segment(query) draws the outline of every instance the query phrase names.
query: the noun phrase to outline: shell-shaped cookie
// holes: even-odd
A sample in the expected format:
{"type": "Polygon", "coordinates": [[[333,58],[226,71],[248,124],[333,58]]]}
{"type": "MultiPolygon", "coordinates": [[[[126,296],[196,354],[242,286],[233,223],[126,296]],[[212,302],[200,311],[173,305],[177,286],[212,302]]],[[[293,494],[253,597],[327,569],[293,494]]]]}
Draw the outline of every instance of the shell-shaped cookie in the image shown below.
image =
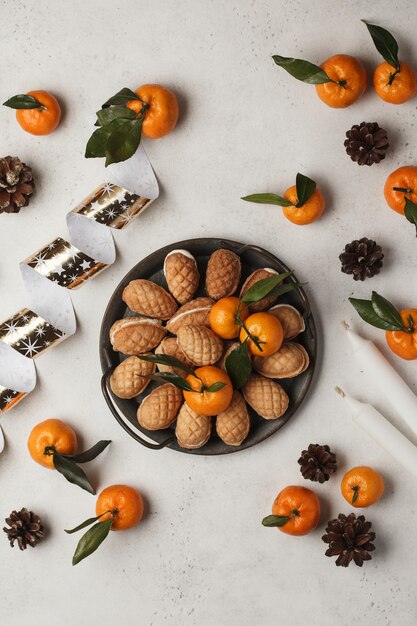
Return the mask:
{"type": "Polygon", "coordinates": [[[135,356],[131,356],[123,361],[116,367],[111,376],[109,381],[112,392],[118,397],[128,399],[132,398],[143,392],[151,380],[146,377],[155,372],[155,364],[144,361],[135,356]]]}
{"type": "Polygon", "coordinates": [[[238,391],[234,391],[232,401],[228,408],[224,412],[219,414],[216,419],[216,430],[218,435],[226,445],[239,446],[245,440],[248,435],[250,427],[250,418],[247,409],[246,403],[243,397],[238,391]]]}
{"type": "Polygon", "coordinates": [[[164,289],[155,283],[144,279],[137,279],[130,282],[125,288],[122,295],[123,300],[131,310],[139,314],[163,320],[169,320],[177,309],[177,305],[173,297],[164,289]]]}
{"type": "Polygon", "coordinates": [[[179,412],[177,419],[175,432],[179,446],[188,449],[194,449],[202,447],[207,442],[210,437],[212,421],[210,417],[199,415],[190,409],[187,404],[184,403],[179,412]]]}
{"type": "Polygon", "coordinates": [[[221,339],[209,328],[202,326],[187,325],[180,328],[177,335],[177,341],[178,345],[187,358],[196,366],[212,365],[220,359],[223,351],[223,344],[221,339]]]}
{"type": "Polygon", "coordinates": [[[149,430],[156,430],[168,428],[176,418],[179,410],[183,401],[183,396],[182,391],[170,383],[167,383],[156,388],[147,396],[144,399],[140,405],[137,412],[137,418],[140,425],[149,430]]]}
{"type": "Polygon", "coordinates": [[[298,345],[300,350],[304,353],[305,360],[304,365],[300,373],[300,374],[307,370],[310,364],[310,358],[308,353],[306,349],[300,344],[296,344],[298,345]]]}
{"type": "MultiPolygon", "coordinates": [[[[185,355],[182,350],[178,346],[176,338],[170,337],[166,337],[156,349],[154,354],[160,355],[164,355],[171,356],[181,361],[186,365],[191,367],[193,364],[185,355]]],[[[186,375],[182,369],[170,366],[158,364],[157,365],[158,370],[162,372],[167,372],[174,373],[178,375],[183,377],[186,375]]]]}
{"type": "Polygon", "coordinates": [[[167,323],[166,327],[169,332],[176,335],[181,326],[190,324],[198,326],[205,326],[209,327],[209,316],[213,303],[213,299],[206,297],[200,297],[191,301],[179,308],[173,316],[167,323]]]}
{"type": "Polygon", "coordinates": [[[303,317],[297,309],[291,305],[287,304],[277,304],[268,310],[268,312],[278,318],[282,325],[284,332],[284,339],[288,340],[294,338],[305,330],[305,323],[303,317]]]}
{"type": "Polygon", "coordinates": [[[288,407],[289,401],[288,396],[282,387],[276,382],[262,376],[252,373],[242,390],[245,399],[252,408],[262,417],[269,420],[278,418],[284,414],[288,407]]]}
{"type": "Polygon", "coordinates": [[[270,356],[264,358],[260,357],[254,357],[253,362],[253,366],[256,371],[266,377],[280,379],[297,377],[304,369],[306,358],[306,351],[300,344],[294,343],[285,343],[277,352],[270,356]]]}
{"type": "Polygon", "coordinates": [[[110,329],[110,340],[114,350],[127,355],[134,355],[146,353],[156,347],[162,340],[166,334],[166,330],[160,321],[145,318],[133,317],[127,317],[115,322],[110,329]]]}
{"type": "Polygon", "coordinates": [[[209,259],[206,272],[206,290],[209,296],[215,300],[232,295],[236,292],[240,281],[241,271],[241,264],[239,256],[227,249],[218,249],[212,253],[209,259]]]}
{"type": "MultiPolygon", "coordinates": [[[[256,270],[248,276],[241,289],[240,296],[241,297],[247,292],[249,288],[259,281],[277,274],[277,272],[270,268],[262,268],[256,270]]],[[[257,312],[264,311],[270,307],[275,303],[277,298],[274,296],[270,296],[264,298],[258,302],[250,305],[249,307],[251,312],[257,312]]]]}
{"type": "Polygon", "coordinates": [[[200,276],[195,258],[186,250],[174,250],[167,255],[164,264],[164,273],[167,283],[169,291],[180,304],[184,304],[190,301],[193,297],[198,287],[200,276]]]}

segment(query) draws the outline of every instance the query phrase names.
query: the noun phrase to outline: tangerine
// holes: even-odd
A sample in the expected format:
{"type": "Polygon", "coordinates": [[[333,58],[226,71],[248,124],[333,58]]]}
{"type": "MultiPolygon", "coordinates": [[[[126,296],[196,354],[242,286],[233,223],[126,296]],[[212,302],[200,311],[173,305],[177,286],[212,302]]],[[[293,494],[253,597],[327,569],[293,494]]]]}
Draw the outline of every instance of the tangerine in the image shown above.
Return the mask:
{"type": "Polygon", "coordinates": [[[274,500],[272,507],[272,514],[279,517],[288,518],[282,525],[278,527],[280,531],[292,535],[298,536],[307,534],[317,526],[320,516],[320,503],[316,494],[311,490],[307,488],[299,486],[288,486],[281,491],[274,500]]]}
{"type": "Polygon", "coordinates": [[[404,325],[407,330],[403,331],[398,330],[390,331],[386,331],[386,340],[389,347],[396,355],[406,360],[412,360],[417,359],[417,309],[407,309],[400,311],[400,314],[404,325]]]}
{"type": "Polygon", "coordinates": [[[283,207],[283,213],[286,218],[293,223],[299,225],[304,225],[309,224],[317,220],[323,213],[325,206],[325,202],[324,197],[320,190],[316,188],[308,200],[302,206],[297,206],[298,200],[295,184],[287,189],[284,194],[284,198],[292,203],[292,206],[287,207],[283,207]]]}
{"type": "Polygon", "coordinates": [[[139,87],[135,92],[141,100],[130,100],[126,106],[139,114],[143,112],[144,107],[145,111],[142,127],[142,131],[143,135],[149,138],[159,138],[170,133],[175,128],[179,115],[179,111],[177,99],[174,93],[170,90],[157,84],[149,84],[139,87]]]}
{"type": "Polygon", "coordinates": [[[284,333],[282,325],[278,318],[268,313],[262,312],[251,314],[246,320],[240,332],[240,340],[242,343],[247,340],[249,352],[254,355],[262,357],[266,357],[271,355],[278,351],[282,344],[284,337],[284,333]]]}
{"type": "Polygon", "coordinates": [[[344,54],[338,54],[331,57],[321,64],[321,67],[334,82],[329,82],[316,85],[316,91],[319,98],[329,106],[333,108],[344,108],[352,104],[363,94],[366,89],[367,78],[365,69],[360,61],[354,57],[344,54]]]}
{"type": "Polygon", "coordinates": [[[249,310],[245,303],[241,302],[238,297],[224,297],[217,301],[212,307],[209,316],[209,322],[212,329],[217,335],[224,339],[232,339],[238,336],[241,326],[239,319],[243,321],[249,316],[249,310]]]}
{"type": "Polygon", "coordinates": [[[96,504],[96,515],[100,516],[104,513],[100,520],[101,522],[111,518],[112,514],[114,520],[110,530],[125,530],[134,526],[140,522],[143,515],[144,507],[143,499],[140,493],[132,487],[125,485],[113,485],[104,489],[99,495],[96,504]]]}
{"type": "Polygon", "coordinates": [[[77,448],[77,437],[75,432],[69,425],[58,419],[49,419],[40,423],[33,428],[29,436],[27,445],[31,456],[36,462],[50,469],[55,469],[53,461],[53,451],[55,450],[60,453],[65,454],[73,454],[77,448]]]}
{"type": "Polygon", "coordinates": [[[387,177],[384,188],[384,196],[389,207],[400,214],[404,214],[405,202],[405,197],[409,198],[412,202],[417,203],[417,166],[402,166],[394,171],[387,177]]]}
{"type": "Polygon", "coordinates": [[[387,62],[383,62],[374,70],[373,80],[374,88],[378,96],[386,102],[397,104],[401,104],[409,100],[415,96],[417,92],[417,75],[413,68],[408,63],[400,63],[400,68],[397,73],[394,67],[387,62]]]}
{"type": "Polygon", "coordinates": [[[360,508],[369,506],[376,502],[382,497],[384,490],[384,482],[380,473],[368,466],[357,466],[348,471],[343,478],[341,484],[341,492],[346,501],[356,508],[360,508]]]}
{"type": "Polygon", "coordinates": [[[184,391],[184,398],[187,405],[197,414],[207,416],[212,416],[220,414],[228,408],[231,402],[233,394],[233,387],[230,379],[226,372],[215,366],[206,366],[195,369],[194,375],[188,375],[186,379],[191,386],[196,391],[184,391]],[[206,389],[218,382],[223,383],[223,387],[217,391],[209,391],[206,389]]]}
{"type": "Polygon", "coordinates": [[[61,109],[58,100],[51,94],[46,91],[39,90],[37,91],[29,91],[26,95],[31,96],[41,103],[41,107],[30,109],[18,109],[16,112],[16,118],[21,127],[27,132],[34,135],[45,135],[49,134],[55,130],[59,123],[61,118],[61,109]]]}

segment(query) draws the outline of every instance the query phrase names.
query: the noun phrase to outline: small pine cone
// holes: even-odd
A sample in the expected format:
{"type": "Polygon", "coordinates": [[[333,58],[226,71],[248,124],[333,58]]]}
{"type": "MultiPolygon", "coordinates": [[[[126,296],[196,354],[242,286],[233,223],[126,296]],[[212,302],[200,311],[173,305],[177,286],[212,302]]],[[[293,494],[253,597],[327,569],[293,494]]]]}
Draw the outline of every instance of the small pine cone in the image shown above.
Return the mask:
{"type": "Polygon", "coordinates": [[[351,129],[345,133],[347,138],[344,143],[347,153],[351,159],[361,165],[366,165],[370,166],[374,163],[378,163],[385,158],[386,151],[388,150],[389,146],[386,130],[382,128],[375,122],[373,123],[363,122],[359,125],[353,125],[351,129]]]}
{"type": "Polygon", "coordinates": [[[35,185],[31,168],[21,161],[16,157],[7,156],[0,159],[0,214],[4,212],[9,213],[18,213],[22,207],[27,206],[35,189],[35,185]]]}
{"type": "Polygon", "coordinates": [[[328,557],[337,556],[336,566],[348,567],[352,559],[357,566],[362,567],[364,561],[371,560],[372,556],[368,553],[375,549],[373,542],[376,536],[374,532],[370,530],[372,523],[366,521],[363,515],[356,516],[353,512],[349,515],[339,514],[337,518],[329,521],[326,530],[326,534],[322,536],[322,540],[329,545],[325,553],[328,557]]]}
{"type": "Polygon", "coordinates": [[[342,264],[341,271],[344,273],[353,275],[355,281],[361,280],[362,281],[369,277],[370,278],[378,274],[383,265],[383,261],[384,255],[381,246],[374,241],[364,237],[359,240],[355,240],[345,246],[344,252],[340,254],[339,258],[342,264]]]}
{"type": "Polygon", "coordinates": [[[10,528],[4,527],[3,530],[7,535],[12,548],[14,544],[16,540],[20,549],[21,550],[25,550],[28,544],[29,546],[34,547],[44,538],[44,529],[41,523],[40,517],[31,511],[30,511],[25,508],[23,508],[19,511],[12,511],[9,517],[4,520],[9,527],[10,528]]]}
{"type": "Polygon", "coordinates": [[[337,469],[336,455],[331,451],[328,445],[310,444],[307,449],[302,451],[300,458],[297,460],[300,466],[300,470],[304,478],[321,483],[328,481],[330,477],[337,469]]]}

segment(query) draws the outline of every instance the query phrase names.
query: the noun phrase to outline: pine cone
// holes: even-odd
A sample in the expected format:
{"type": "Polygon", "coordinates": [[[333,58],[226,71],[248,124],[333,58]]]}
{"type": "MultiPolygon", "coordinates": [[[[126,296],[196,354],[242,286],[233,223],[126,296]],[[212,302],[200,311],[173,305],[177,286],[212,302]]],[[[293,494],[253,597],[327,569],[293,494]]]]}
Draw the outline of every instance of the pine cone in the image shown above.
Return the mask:
{"type": "Polygon", "coordinates": [[[302,451],[300,458],[297,460],[300,466],[300,470],[304,478],[321,483],[328,481],[330,477],[337,469],[336,456],[330,449],[328,445],[310,444],[307,449],[302,451]]]}
{"type": "Polygon", "coordinates": [[[6,524],[11,528],[4,527],[3,530],[7,535],[12,548],[16,539],[20,550],[25,550],[28,544],[29,546],[34,547],[44,538],[44,529],[41,523],[40,517],[31,511],[30,511],[23,507],[20,511],[12,511],[9,517],[5,519],[6,524]]]}
{"type": "Polygon", "coordinates": [[[322,536],[322,540],[329,545],[325,553],[328,557],[337,556],[336,566],[348,567],[352,559],[358,567],[362,567],[364,561],[371,560],[372,556],[368,553],[372,551],[376,548],[371,542],[375,540],[375,533],[370,531],[372,524],[366,521],[363,515],[356,516],[353,512],[349,515],[339,514],[337,518],[329,521],[326,530],[326,534],[322,536]]]}
{"type": "Polygon", "coordinates": [[[342,264],[341,271],[347,274],[352,274],[355,281],[360,280],[362,281],[379,273],[383,265],[383,261],[384,255],[381,247],[374,241],[364,237],[359,240],[355,240],[345,246],[344,252],[340,254],[339,258],[342,264]]]}
{"type": "Polygon", "coordinates": [[[28,205],[31,197],[34,193],[35,187],[31,168],[21,161],[16,157],[7,156],[0,159],[0,215],[2,212],[11,213],[18,213],[21,208],[28,205]]]}
{"type": "Polygon", "coordinates": [[[370,166],[374,163],[378,163],[385,158],[385,154],[389,147],[389,145],[386,131],[375,122],[373,123],[363,122],[359,125],[353,125],[351,129],[345,133],[347,138],[344,142],[347,154],[359,165],[366,165],[370,166]]]}

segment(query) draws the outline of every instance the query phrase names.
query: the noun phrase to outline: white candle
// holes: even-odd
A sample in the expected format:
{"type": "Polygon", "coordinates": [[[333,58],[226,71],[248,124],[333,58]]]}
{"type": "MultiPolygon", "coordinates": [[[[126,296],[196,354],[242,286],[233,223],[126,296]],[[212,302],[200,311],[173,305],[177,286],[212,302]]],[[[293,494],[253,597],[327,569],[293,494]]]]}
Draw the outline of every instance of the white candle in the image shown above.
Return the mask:
{"type": "Polygon", "coordinates": [[[412,430],[417,436],[417,397],[383,355],[378,349],[372,341],[368,340],[357,334],[345,325],[347,336],[353,349],[353,353],[365,375],[374,382],[375,386],[392,406],[393,408],[412,430]]]}
{"type": "Polygon", "coordinates": [[[344,399],[351,412],[352,419],[372,437],[379,445],[402,465],[406,469],[417,478],[417,448],[380,413],[371,404],[363,403],[354,398],[347,396],[340,388],[336,388],[338,392],[344,399]]]}

